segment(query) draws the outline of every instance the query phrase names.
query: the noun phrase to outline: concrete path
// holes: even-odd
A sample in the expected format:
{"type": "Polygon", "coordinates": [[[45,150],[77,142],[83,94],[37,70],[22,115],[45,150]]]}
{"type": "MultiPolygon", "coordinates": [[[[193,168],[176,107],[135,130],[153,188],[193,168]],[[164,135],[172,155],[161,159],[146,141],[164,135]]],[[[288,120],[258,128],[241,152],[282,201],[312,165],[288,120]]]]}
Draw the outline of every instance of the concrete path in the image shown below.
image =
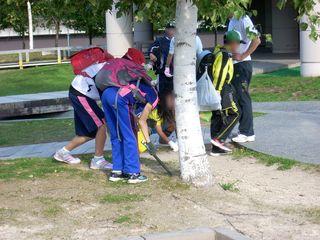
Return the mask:
{"type": "Polygon", "coordinates": [[[71,109],[70,103],[68,97],[68,91],[60,91],[56,92],[52,92],[31,94],[27,94],[6,96],[0,97],[0,119],[10,117],[25,116],[37,114],[42,114],[67,111],[71,109]]]}
{"type": "MultiPolygon", "coordinates": [[[[67,144],[67,142],[52,142],[54,143],[49,143],[37,144],[17,146],[0,148],[0,160],[6,160],[19,158],[46,157],[52,157],[56,150],[60,149],[61,148],[67,144]]],[[[91,141],[81,146],[71,153],[76,154],[81,154],[94,153],[94,141],[91,141]]],[[[111,147],[109,141],[107,141],[105,148],[106,151],[111,149],[111,147]]]]}
{"type": "Polygon", "coordinates": [[[255,126],[256,141],[253,143],[244,144],[244,146],[259,152],[291,159],[307,163],[320,164],[320,101],[316,101],[312,102],[286,102],[264,103],[254,103],[254,111],[267,113],[267,115],[261,117],[255,118],[254,122],[255,126]]]}
{"type": "Polygon", "coordinates": [[[283,54],[261,53],[257,53],[259,54],[254,54],[253,59],[253,74],[258,74],[267,73],[275,71],[286,68],[292,68],[300,66],[300,60],[298,55],[294,54],[283,54]]]}
{"type": "MultiPolygon", "coordinates": [[[[27,145],[7,147],[0,148],[0,160],[10,160],[20,158],[43,157],[52,157],[56,150],[60,149],[68,143],[66,142],[54,142],[50,143],[46,143],[27,145]]],[[[72,150],[72,154],[85,154],[94,153],[95,148],[95,144],[94,139],[80,147],[73,151],[72,150]]],[[[202,130],[205,142],[208,143],[210,142],[210,132],[209,128],[203,128],[202,130]]],[[[154,144],[159,146],[159,138],[157,134],[151,135],[151,140],[154,144]]],[[[105,147],[105,151],[110,151],[111,149],[110,141],[111,140],[107,139],[105,147]]],[[[176,136],[172,136],[173,140],[176,136]]]]}
{"type": "MultiPolygon", "coordinates": [[[[253,143],[244,144],[244,146],[256,151],[276,156],[292,159],[303,162],[308,163],[320,164],[320,139],[319,135],[320,131],[320,102],[315,101],[313,102],[285,102],[263,103],[254,103],[254,111],[268,113],[265,115],[254,119],[257,140],[253,143]]],[[[26,157],[51,157],[55,151],[65,145],[67,142],[56,142],[49,143],[0,148],[0,159],[12,159],[26,157]]],[[[92,141],[74,151],[75,154],[94,153],[94,141],[92,141]]],[[[203,128],[204,141],[209,144],[210,138],[209,128],[207,127],[203,128]]],[[[153,134],[152,141],[157,144],[159,138],[153,134]]],[[[108,140],[104,150],[111,150],[110,145],[108,140]]]]}

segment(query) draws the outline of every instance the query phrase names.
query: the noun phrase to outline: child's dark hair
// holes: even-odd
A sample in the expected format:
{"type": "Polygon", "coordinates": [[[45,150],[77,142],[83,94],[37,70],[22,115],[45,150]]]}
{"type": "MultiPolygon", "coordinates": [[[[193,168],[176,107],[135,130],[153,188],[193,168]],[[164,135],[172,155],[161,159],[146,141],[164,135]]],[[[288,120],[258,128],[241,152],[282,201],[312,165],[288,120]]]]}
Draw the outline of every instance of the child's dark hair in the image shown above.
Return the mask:
{"type": "Polygon", "coordinates": [[[160,118],[164,120],[162,121],[169,122],[175,122],[174,111],[171,109],[169,109],[166,103],[166,100],[167,96],[174,94],[172,93],[174,92],[170,90],[166,90],[158,96],[160,100],[158,106],[158,113],[160,118]]]}

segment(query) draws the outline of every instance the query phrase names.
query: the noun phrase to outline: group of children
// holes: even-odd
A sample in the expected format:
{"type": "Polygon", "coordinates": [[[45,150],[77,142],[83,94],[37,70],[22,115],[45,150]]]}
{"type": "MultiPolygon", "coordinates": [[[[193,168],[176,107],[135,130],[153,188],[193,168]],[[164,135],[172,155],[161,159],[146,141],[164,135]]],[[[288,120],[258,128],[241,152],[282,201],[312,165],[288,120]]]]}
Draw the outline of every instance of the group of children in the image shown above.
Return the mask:
{"type": "Polygon", "coordinates": [[[149,152],[155,152],[155,148],[150,139],[149,121],[155,122],[155,128],[163,143],[169,144],[173,151],[178,151],[178,144],[168,138],[175,129],[174,116],[174,96],[171,90],[160,95],[160,104],[157,90],[151,84],[151,79],[144,68],[145,58],[142,52],[131,47],[122,58],[113,58],[110,54],[106,54],[102,59],[78,72],[71,84],[69,91],[69,97],[74,110],[74,116],[76,137],[55,153],[54,158],[58,161],[70,164],[78,164],[81,160],[71,155],[72,150],[90,140],[95,138],[95,154],[90,163],[90,168],[104,170],[113,169],[108,180],[113,181],[121,181],[125,180],[129,183],[138,183],[147,181],[147,177],[141,174],[139,158],[139,144],[143,144],[149,152]],[[105,160],[103,154],[106,138],[107,126],[109,131],[112,150],[112,164],[105,160]],[[103,111],[99,106],[96,100],[101,100],[103,111]],[[137,141],[138,132],[142,133],[137,141]]]}
{"type": "MultiPolygon", "coordinates": [[[[69,91],[69,97],[74,110],[75,131],[76,135],[68,144],[54,154],[54,160],[71,164],[78,164],[81,160],[71,155],[71,151],[90,140],[95,139],[95,154],[90,163],[90,168],[104,170],[112,169],[109,179],[111,181],[126,181],[130,183],[138,183],[147,181],[147,177],[141,174],[139,152],[147,150],[151,153],[155,153],[155,148],[150,139],[150,126],[154,127],[160,138],[160,143],[169,144],[173,151],[178,151],[178,144],[168,138],[175,131],[174,108],[174,95],[171,88],[167,88],[160,82],[161,89],[160,94],[151,83],[152,79],[148,76],[145,66],[145,58],[142,52],[131,47],[122,58],[114,58],[109,54],[104,54],[101,59],[78,72],[71,84],[69,91]],[[106,124],[110,135],[112,151],[112,164],[107,161],[103,155],[107,131],[106,124]],[[99,106],[96,100],[101,100],[103,111],[99,106]]],[[[240,34],[233,30],[225,34],[225,45],[216,47],[214,52],[198,52],[197,76],[207,70],[217,91],[221,96],[222,110],[212,111],[211,128],[212,148],[211,155],[219,155],[232,151],[223,144],[237,122],[240,114],[233,96],[233,91],[231,83],[233,76],[233,65],[231,53],[236,52],[242,42],[240,34]]],[[[163,60],[161,69],[165,70],[163,60]]]]}

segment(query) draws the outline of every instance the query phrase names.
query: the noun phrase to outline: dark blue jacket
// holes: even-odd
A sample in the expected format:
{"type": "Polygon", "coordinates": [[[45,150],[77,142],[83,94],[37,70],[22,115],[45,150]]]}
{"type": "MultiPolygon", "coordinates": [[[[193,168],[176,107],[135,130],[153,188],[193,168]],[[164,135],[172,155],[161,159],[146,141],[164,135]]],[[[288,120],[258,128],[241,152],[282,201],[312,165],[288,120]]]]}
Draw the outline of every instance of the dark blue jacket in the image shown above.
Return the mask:
{"type": "Polygon", "coordinates": [[[164,69],[169,51],[171,39],[164,35],[165,36],[159,37],[157,38],[151,46],[149,50],[149,54],[152,53],[158,58],[159,63],[158,63],[160,68],[163,69],[164,69]]]}

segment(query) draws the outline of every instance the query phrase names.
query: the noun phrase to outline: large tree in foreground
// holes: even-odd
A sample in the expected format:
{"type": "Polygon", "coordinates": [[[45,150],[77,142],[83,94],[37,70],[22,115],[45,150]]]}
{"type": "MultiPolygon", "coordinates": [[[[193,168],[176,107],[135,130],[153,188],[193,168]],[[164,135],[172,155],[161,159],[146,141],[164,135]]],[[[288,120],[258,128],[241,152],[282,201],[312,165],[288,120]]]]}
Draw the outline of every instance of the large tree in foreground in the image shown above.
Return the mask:
{"type": "MultiPolygon", "coordinates": [[[[176,28],[174,66],[174,86],[176,97],[176,114],[177,130],[181,171],[181,177],[186,182],[192,183],[197,186],[210,186],[213,182],[212,172],[210,168],[205,150],[201,129],[197,105],[196,82],[195,71],[196,73],[195,39],[198,16],[212,21],[213,27],[226,22],[229,14],[233,12],[236,17],[240,17],[246,13],[251,4],[251,0],[164,0],[160,1],[150,0],[124,0],[117,3],[117,7],[123,11],[128,11],[134,3],[137,6],[135,14],[140,18],[147,17],[150,21],[158,23],[167,21],[175,14],[176,28]],[[163,12],[158,10],[163,8],[163,12]]],[[[319,23],[319,18],[318,13],[314,14],[309,14],[317,0],[292,0],[294,7],[299,11],[298,21],[303,15],[307,15],[307,22],[303,23],[304,27],[310,25],[311,27],[319,23]]],[[[289,1],[285,0],[279,0],[279,8],[282,8],[289,1]]],[[[316,31],[312,31],[314,38],[319,36],[316,31]]]]}

